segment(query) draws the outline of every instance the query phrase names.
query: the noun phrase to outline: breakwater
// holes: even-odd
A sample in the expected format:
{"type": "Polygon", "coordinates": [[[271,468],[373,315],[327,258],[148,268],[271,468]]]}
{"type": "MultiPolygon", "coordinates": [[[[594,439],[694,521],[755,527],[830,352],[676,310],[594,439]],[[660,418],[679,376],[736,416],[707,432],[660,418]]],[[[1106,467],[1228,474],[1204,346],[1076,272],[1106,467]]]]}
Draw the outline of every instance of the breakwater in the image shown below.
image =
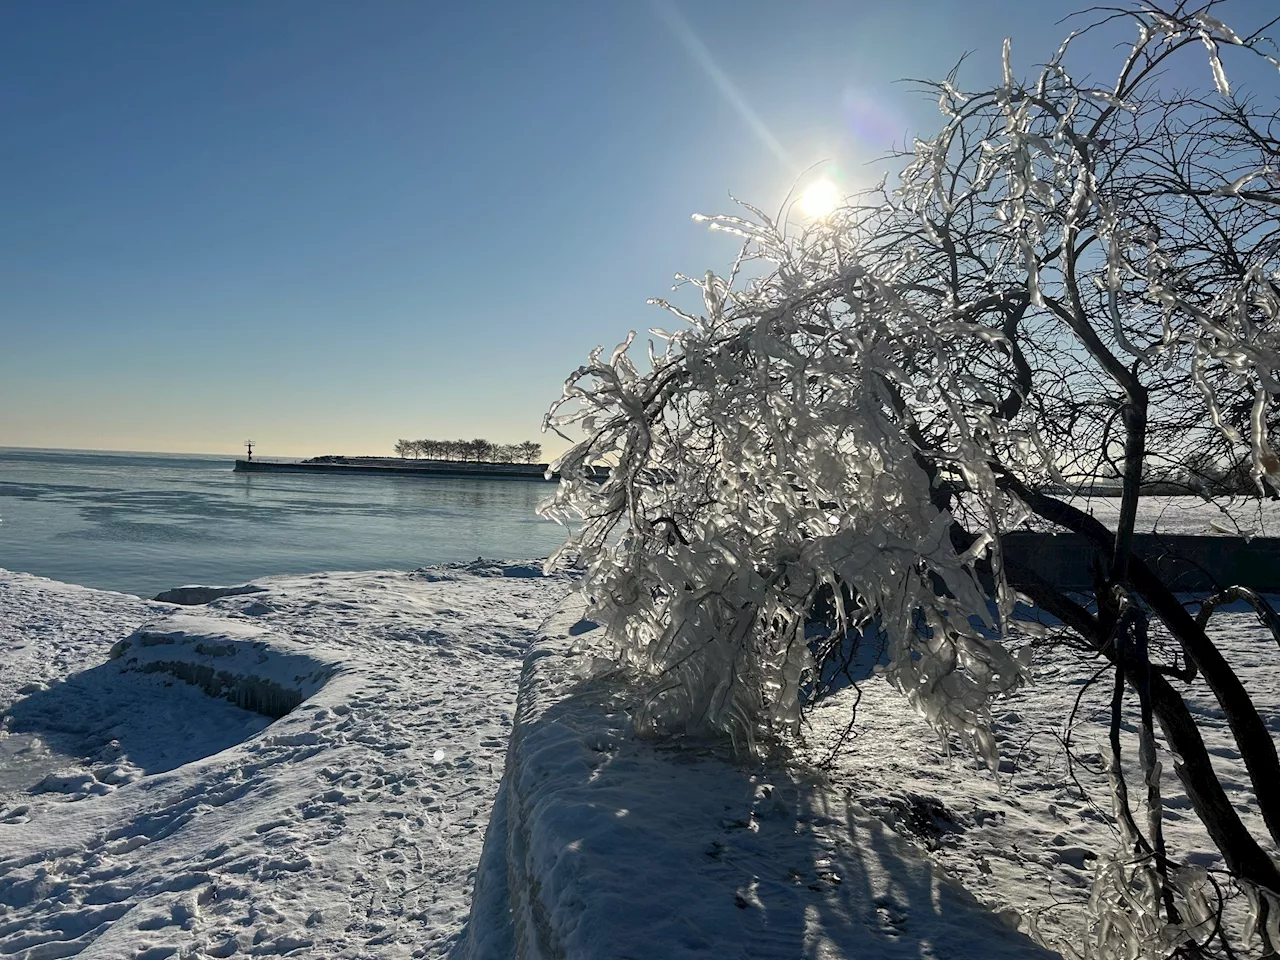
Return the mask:
{"type": "Polygon", "coordinates": [[[547,464],[525,464],[443,461],[407,461],[389,458],[356,458],[331,457],[300,461],[235,460],[235,472],[255,472],[329,474],[402,475],[444,479],[477,478],[489,479],[558,480],[558,475],[547,476],[547,464]]]}

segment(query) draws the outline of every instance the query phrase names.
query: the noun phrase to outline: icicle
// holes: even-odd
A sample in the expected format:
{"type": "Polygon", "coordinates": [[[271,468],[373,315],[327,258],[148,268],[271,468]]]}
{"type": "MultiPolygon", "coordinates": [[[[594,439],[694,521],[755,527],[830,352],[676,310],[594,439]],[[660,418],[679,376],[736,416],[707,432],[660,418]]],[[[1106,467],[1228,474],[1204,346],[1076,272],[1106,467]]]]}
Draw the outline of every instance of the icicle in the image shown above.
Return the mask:
{"type": "Polygon", "coordinates": [[[1218,52],[1217,45],[1208,33],[1202,33],[1201,38],[1208,51],[1208,57],[1216,89],[1219,94],[1224,97],[1230,96],[1230,86],[1218,52]]]}

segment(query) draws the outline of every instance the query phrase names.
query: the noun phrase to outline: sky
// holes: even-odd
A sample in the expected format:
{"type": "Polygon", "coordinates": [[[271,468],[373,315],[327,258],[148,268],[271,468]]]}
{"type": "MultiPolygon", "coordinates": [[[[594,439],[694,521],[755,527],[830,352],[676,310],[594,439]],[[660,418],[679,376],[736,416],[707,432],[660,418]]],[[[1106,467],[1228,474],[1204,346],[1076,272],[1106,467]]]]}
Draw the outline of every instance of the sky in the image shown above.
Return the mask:
{"type": "MultiPolygon", "coordinates": [[[[10,0],[0,6],[0,446],[232,453],[252,437],[258,457],[389,453],[396,438],[484,437],[496,442],[543,440],[551,453],[564,446],[539,434],[542,415],[591,348],[671,321],[645,299],[668,294],[674,274],[726,268],[737,248],[689,216],[728,211],[733,195],[774,210],[808,167],[850,189],[879,177],[872,162],[891,147],[939,126],[937,107],[900,79],[943,76],[963,53],[972,52],[961,79],[971,85],[996,81],[1002,38],[1013,36],[1015,65],[1024,73],[1051,54],[1068,28],[1056,22],[1083,4],[1046,0],[787,0],[643,0],[443,3],[408,0],[181,3],[10,0]]],[[[1228,22],[1256,21],[1272,0],[1233,0],[1223,8],[1228,22]]]]}

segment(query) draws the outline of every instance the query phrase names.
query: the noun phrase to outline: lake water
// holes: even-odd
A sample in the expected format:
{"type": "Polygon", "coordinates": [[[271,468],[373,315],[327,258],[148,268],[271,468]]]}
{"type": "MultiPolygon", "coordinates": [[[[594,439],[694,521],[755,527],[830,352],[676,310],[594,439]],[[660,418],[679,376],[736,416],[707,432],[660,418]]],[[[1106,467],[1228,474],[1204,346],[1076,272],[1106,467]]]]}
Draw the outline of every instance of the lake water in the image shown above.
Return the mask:
{"type": "Polygon", "coordinates": [[[555,490],[550,483],[524,480],[437,479],[351,475],[236,474],[230,457],[0,449],[0,566],[79,584],[148,596],[184,583],[233,584],[264,575],[332,570],[403,569],[480,557],[507,559],[545,557],[564,540],[564,529],[534,515],[537,504],[555,490]]]}

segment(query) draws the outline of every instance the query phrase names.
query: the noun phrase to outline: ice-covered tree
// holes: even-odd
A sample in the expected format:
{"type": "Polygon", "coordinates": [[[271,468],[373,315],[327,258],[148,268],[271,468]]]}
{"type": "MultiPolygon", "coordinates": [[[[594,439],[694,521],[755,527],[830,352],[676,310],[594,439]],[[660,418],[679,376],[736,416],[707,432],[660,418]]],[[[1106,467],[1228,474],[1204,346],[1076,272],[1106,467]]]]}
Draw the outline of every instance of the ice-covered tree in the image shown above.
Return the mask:
{"type": "Polygon", "coordinates": [[[633,359],[634,334],[574,371],[546,424],[576,444],[554,464],[564,479],[544,512],[575,525],[561,553],[584,565],[583,589],[617,656],[645,692],[635,723],[652,732],[724,731],[746,750],[797,730],[807,686],[853,631],[881,631],[888,648],[887,678],[930,719],[994,763],[990,704],[1025,680],[1027,625],[1012,618],[1019,598],[1055,616],[1114,671],[1117,700],[1136,699],[1144,821],[1134,815],[1115,734],[1112,791],[1124,844],[1099,870],[1088,955],[1106,957],[1206,951],[1215,935],[1198,877],[1167,856],[1160,831],[1157,736],[1235,881],[1252,899],[1258,934],[1270,948],[1280,936],[1280,874],[1263,844],[1280,843],[1280,759],[1249,693],[1204,629],[1214,605],[1185,604],[1131,549],[1143,478],[1203,467],[1193,456],[1213,442],[1227,463],[1245,462],[1258,490],[1280,480],[1271,424],[1280,384],[1280,132],[1272,60],[1259,33],[1237,34],[1217,18],[1215,4],[1096,10],[1030,80],[1019,79],[1006,41],[1001,82],[990,90],[962,91],[957,73],[926,85],[944,116],[937,135],[916,140],[881,184],[815,220],[757,210],[701,219],[742,239],[741,253],[726,273],[683,279],[702,298],[697,310],[661,300],[676,329],[654,330],[644,359],[633,359]],[[1102,559],[1093,605],[1009,562],[1001,551],[1002,535],[1031,523],[1088,537],[1102,559]],[[1245,828],[1220,782],[1183,693],[1195,677],[1208,684],[1229,722],[1271,837],[1262,843],[1245,828]],[[1054,492],[1114,476],[1124,489],[1117,523],[1110,528],[1054,492]],[[1071,73],[1074,48],[1122,36],[1114,82],[1090,82],[1071,73]],[[1241,97],[1227,80],[1230,57],[1268,69],[1266,91],[1241,97]],[[830,611],[831,635],[815,641],[805,631],[819,601],[830,611]],[[1151,654],[1153,631],[1172,638],[1169,658],[1151,654]],[[592,467],[612,465],[601,483],[592,467]]]}

